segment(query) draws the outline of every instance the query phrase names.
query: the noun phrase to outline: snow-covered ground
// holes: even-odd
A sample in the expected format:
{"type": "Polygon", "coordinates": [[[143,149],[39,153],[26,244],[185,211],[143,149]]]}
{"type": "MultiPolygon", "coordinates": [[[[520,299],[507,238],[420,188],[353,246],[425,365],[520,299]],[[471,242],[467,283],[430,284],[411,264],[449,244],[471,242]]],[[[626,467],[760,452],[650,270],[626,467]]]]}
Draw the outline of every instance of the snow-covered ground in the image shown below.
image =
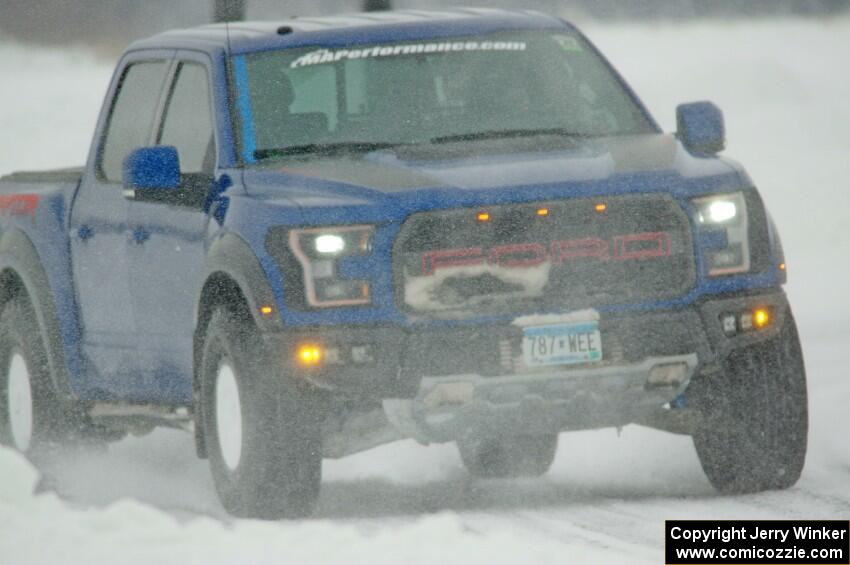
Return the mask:
{"type": "MultiPolygon", "coordinates": [[[[798,485],[788,491],[733,497],[715,495],[702,474],[689,439],[630,426],[619,436],[612,430],[562,435],[558,458],[551,472],[540,480],[483,482],[468,479],[452,446],[423,448],[407,441],[325,464],[325,486],[315,519],[298,522],[266,523],[228,520],[216,501],[206,465],[194,459],[191,438],[181,433],[164,431],[116,445],[107,453],[91,453],[54,462],[34,496],[35,471],[16,454],[0,448],[0,563],[304,563],[308,562],[369,563],[661,563],[665,518],[850,518],[850,259],[850,78],[846,73],[850,52],[850,19],[642,26],[592,27],[586,31],[629,80],[665,128],[672,129],[677,102],[711,98],[727,113],[728,153],[744,162],[763,194],[782,232],[789,268],[788,290],[801,327],[810,382],[811,434],[808,464],[798,485]]],[[[112,67],[83,53],[47,51],[0,43],[0,174],[16,169],[73,165],[84,161],[95,119],[112,67]]]]}

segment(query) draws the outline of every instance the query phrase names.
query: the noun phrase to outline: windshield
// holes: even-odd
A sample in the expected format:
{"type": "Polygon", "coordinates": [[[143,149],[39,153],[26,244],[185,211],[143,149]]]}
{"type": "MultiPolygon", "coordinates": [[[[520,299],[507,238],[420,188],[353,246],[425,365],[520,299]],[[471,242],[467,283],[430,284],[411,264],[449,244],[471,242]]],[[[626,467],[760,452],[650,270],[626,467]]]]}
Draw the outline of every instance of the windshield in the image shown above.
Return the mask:
{"type": "Polygon", "coordinates": [[[243,160],[249,163],[272,157],[348,149],[369,150],[399,145],[434,144],[518,136],[553,135],[582,137],[636,134],[654,131],[647,118],[607,66],[581,38],[564,31],[503,32],[482,37],[379,44],[342,48],[291,49],[237,56],[234,61],[238,105],[242,127],[243,160]]]}

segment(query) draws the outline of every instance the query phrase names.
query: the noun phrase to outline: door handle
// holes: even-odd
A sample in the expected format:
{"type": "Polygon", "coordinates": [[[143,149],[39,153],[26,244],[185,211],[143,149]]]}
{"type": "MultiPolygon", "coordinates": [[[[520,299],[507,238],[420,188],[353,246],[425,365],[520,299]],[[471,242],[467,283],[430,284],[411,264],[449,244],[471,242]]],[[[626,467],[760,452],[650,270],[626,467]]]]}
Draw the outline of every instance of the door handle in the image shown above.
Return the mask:
{"type": "Polygon", "coordinates": [[[94,236],[94,231],[89,225],[83,225],[71,230],[71,237],[85,242],[89,239],[94,236]]]}
{"type": "Polygon", "coordinates": [[[132,230],[128,230],[126,233],[128,241],[140,245],[147,241],[150,237],[151,233],[146,229],[142,227],[138,227],[132,230]]]}

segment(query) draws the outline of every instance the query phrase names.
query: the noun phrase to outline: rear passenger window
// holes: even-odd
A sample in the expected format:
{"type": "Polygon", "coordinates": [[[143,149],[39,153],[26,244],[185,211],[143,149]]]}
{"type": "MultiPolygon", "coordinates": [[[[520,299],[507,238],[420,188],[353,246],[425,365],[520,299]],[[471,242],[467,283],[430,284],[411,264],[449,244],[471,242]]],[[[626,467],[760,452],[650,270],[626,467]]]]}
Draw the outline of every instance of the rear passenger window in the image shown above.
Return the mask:
{"type": "Polygon", "coordinates": [[[206,69],[200,64],[182,63],[178,71],[167,106],[164,120],[157,144],[176,146],[180,160],[181,172],[185,174],[212,173],[215,165],[215,147],[210,106],[208,80],[206,69]]]}
{"type": "Polygon", "coordinates": [[[134,63],[126,69],[118,88],[109,119],[99,167],[101,175],[108,181],[118,182],[122,180],[123,161],[132,150],[147,145],[150,137],[155,112],[167,70],[167,61],[134,63]]]}

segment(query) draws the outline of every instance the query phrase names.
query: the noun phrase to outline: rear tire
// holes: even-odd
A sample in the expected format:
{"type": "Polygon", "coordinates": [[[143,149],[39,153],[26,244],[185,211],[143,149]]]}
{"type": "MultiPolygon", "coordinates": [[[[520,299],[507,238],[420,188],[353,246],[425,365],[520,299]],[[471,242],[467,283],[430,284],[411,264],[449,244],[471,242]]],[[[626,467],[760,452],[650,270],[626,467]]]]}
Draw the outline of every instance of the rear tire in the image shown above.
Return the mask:
{"type": "Polygon", "coordinates": [[[726,361],[724,374],[705,378],[689,402],[703,412],[704,422],[692,438],[703,469],[712,485],[721,492],[738,493],[787,488],[796,483],[803,469],[807,447],[808,415],[805,369],[796,326],[789,310],[785,323],[777,337],[769,341],[734,351],[726,361]]]}
{"type": "Polygon", "coordinates": [[[547,472],[553,463],[557,448],[558,434],[492,438],[473,436],[458,440],[458,449],[465,468],[474,476],[484,478],[501,478],[531,476],[539,476],[547,472]]]}
{"type": "Polygon", "coordinates": [[[67,417],[52,387],[46,351],[31,303],[26,295],[18,295],[7,302],[0,314],[0,442],[30,457],[40,454],[54,447],[67,437],[70,431],[67,417]]]}
{"type": "Polygon", "coordinates": [[[221,307],[214,311],[208,326],[202,353],[200,399],[206,446],[217,492],[225,509],[234,516],[266,519],[297,518],[310,515],[320,490],[322,460],[320,427],[309,393],[297,386],[277,369],[281,365],[271,361],[252,320],[221,307]]]}

